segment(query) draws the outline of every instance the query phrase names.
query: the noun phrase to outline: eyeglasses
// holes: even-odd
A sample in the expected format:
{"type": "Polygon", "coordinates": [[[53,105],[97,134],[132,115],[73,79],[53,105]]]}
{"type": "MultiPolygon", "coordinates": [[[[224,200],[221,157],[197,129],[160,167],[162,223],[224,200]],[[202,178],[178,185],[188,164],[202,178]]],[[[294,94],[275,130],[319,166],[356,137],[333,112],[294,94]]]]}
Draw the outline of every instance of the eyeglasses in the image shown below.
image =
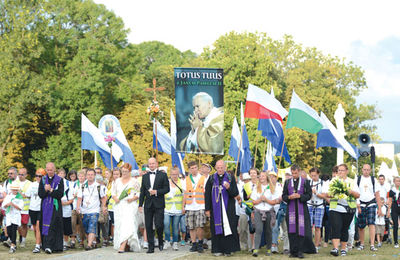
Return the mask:
{"type": "Polygon", "coordinates": [[[18,176],[25,176],[25,174],[18,174],[18,176]]]}
{"type": "Polygon", "coordinates": [[[35,177],[42,177],[42,175],[35,175],[35,177]]]}

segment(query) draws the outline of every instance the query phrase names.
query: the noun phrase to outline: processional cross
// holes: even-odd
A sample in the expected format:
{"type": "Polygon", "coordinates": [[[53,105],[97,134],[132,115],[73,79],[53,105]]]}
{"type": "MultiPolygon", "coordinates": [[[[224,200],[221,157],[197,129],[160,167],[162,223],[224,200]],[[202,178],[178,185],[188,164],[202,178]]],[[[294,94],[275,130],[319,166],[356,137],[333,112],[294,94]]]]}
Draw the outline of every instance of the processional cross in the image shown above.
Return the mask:
{"type": "MultiPolygon", "coordinates": [[[[146,88],[145,91],[149,92],[153,91],[153,101],[156,102],[157,102],[157,91],[161,91],[165,90],[165,87],[156,87],[156,80],[157,79],[153,78],[153,87],[151,88],[146,88]]],[[[156,159],[158,159],[158,142],[157,133],[158,135],[157,126],[157,122],[155,122],[157,120],[154,120],[155,129],[156,141],[156,159]]]]}

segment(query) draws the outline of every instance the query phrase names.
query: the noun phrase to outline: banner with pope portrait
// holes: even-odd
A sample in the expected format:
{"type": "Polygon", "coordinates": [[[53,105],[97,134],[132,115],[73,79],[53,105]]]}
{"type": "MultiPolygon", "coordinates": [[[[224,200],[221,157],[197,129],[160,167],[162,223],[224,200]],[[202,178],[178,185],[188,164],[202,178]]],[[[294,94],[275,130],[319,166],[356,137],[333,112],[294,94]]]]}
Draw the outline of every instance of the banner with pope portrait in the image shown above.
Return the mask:
{"type": "Polygon", "coordinates": [[[177,152],[209,154],[224,154],[224,110],[223,106],[224,102],[223,91],[223,69],[205,68],[174,68],[175,89],[177,140],[176,146],[177,152]]]}

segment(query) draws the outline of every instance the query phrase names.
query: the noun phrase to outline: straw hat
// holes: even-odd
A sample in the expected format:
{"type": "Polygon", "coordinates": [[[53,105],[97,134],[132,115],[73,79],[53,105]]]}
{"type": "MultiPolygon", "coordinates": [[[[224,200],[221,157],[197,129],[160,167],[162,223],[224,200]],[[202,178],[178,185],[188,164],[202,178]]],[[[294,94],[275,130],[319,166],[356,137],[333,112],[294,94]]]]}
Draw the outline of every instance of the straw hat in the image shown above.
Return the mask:
{"type": "Polygon", "coordinates": [[[246,172],[242,174],[242,179],[245,180],[250,180],[251,178],[248,172],[246,172]]]}
{"type": "Polygon", "coordinates": [[[13,190],[20,190],[20,186],[19,183],[18,183],[15,181],[11,184],[10,189],[13,190]]]}

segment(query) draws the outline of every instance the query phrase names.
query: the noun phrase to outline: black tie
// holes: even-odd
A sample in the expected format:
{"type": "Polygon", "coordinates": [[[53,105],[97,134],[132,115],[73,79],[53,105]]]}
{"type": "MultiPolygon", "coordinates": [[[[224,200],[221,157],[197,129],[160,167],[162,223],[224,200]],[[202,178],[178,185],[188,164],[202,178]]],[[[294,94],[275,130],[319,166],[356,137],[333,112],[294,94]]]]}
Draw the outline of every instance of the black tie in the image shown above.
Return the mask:
{"type": "Polygon", "coordinates": [[[150,174],[156,174],[156,172],[150,172],[150,174]]]}

